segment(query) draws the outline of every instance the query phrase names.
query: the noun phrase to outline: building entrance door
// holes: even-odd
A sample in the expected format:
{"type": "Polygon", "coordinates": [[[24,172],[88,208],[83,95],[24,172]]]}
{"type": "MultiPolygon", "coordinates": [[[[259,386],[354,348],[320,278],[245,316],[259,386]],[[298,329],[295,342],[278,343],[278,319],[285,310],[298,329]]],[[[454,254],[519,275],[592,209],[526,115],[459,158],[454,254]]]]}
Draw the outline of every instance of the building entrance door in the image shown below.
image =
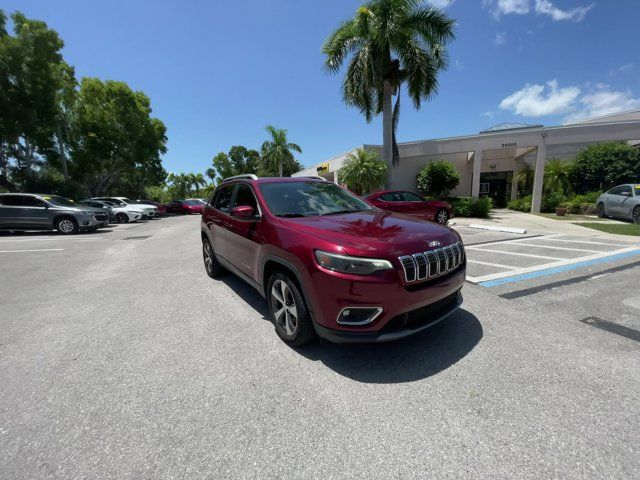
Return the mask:
{"type": "Polygon", "coordinates": [[[511,196],[511,190],[512,172],[488,172],[480,174],[480,195],[484,197],[489,197],[492,199],[494,207],[502,208],[506,207],[507,202],[511,196]]]}

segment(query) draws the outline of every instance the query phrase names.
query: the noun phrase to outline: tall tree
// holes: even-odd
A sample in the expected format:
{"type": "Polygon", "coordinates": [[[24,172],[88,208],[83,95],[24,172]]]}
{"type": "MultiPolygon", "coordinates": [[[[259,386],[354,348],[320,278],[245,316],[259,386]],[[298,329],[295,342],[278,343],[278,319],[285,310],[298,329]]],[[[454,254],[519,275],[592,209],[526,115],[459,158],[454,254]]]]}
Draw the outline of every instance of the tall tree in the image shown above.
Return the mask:
{"type": "Polygon", "coordinates": [[[6,29],[6,16],[0,11],[0,174],[3,183],[8,183],[9,163],[11,157],[14,161],[13,170],[18,181],[34,175],[34,169],[43,164],[45,160],[58,155],[54,145],[54,139],[60,127],[62,97],[71,92],[75,85],[73,69],[64,62],[61,52],[63,44],[56,31],[48,28],[46,23],[26,18],[21,12],[12,13],[14,36],[9,35],[6,29]]]}
{"type": "Polygon", "coordinates": [[[358,195],[365,193],[370,193],[384,185],[388,172],[388,167],[386,163],[380,159],[377,153],[362,148],[348,155],[344,165],[338,172],[338,179],[339,183],[347,185],[349,189],[353,191],[358,195]]]}
{"type": "Polygon", "coordinates": [[[398,163],[399,153],[396,141],[396,133],[400,109],[400,86],[405,83],[415,108],[419,109],[423,100],[428,100],[437,93],[439,71],[447,67],[447,54],[445,45],[454,39],[454,20],[449,18],[440,10],[422,5],[421,0],[371,0],[359,8],[354,17],[346,21],[328,37],[322,48],[325,58],[325,69],[332,73],[337,73],[347,58],[351,56],[343,83],[343,98],[346,104],[357,107],[369,123],[377,114],[383,113],[383,158],[390,168],[398,163]],[[392,95],[397,95],[396,102],[392,109],[392,95]]]}
{"type": "Polygon", "coordinates": [[[166,128],[161,121],[151,116],[150,100],[141,92],[134,92],[123,82],[107,81],[91,78],[84,78],[81,83],[73,117],[73,133],[74,143],[71,149],[73,161],[74,177],[81,180],[92,195],[104,195],[117,182],[144,172],[145,177],[152,177],[152,184],[156,184],[163,180],[166,175],[161,163],[160,155],[166,152],[166,128]]]}
{"type": "Polygon", "coordinates": [[[281,129],[270,125],[265,127],[271,138],[263,143],[262,148],[262,157],[267,166],[272,168],[277,166],[279,176],[282,177],[284,165],[291,166],[297,163],[293,154],[294,151],[299,153],[303,152],[297,144],[289,142],[287,136],[287,130],[281,129]]]}

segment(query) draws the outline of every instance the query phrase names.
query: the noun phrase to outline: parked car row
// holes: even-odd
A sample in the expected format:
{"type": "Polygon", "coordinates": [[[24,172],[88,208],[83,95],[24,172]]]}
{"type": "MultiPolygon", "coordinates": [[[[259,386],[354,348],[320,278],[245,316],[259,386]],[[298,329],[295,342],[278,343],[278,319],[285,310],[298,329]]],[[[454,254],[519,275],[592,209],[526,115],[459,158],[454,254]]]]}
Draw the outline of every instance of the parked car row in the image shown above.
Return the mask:
{"type": "Polygon", "coordinates": [[[98,197],[75,202],[62,196],[42,194],[6,193],[0,195],[0,230],[54,230],[62,234],[71,234],[81,231],[93,231],[99,228],[106,227],[111,223],[124,223],[159,217],[159,209],[154,205],[135,202],[125,197],[98,197]]]}

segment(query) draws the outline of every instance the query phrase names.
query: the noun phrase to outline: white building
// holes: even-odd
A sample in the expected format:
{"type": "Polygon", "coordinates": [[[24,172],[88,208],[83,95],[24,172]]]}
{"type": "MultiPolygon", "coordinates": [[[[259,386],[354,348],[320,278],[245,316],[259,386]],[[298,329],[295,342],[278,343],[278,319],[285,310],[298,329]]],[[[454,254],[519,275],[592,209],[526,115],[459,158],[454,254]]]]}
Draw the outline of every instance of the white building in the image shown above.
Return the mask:
{"type": "MultiPolygon", "coordinates": [[[[473,135],[409,142],[399,144],[400,159],[397,166],[390,168],[390,189],[416,190],[416,175],[431,160],[445,160],[451,162],[460,174],[461,180],[457,189],[451,192],[451,196],[492,196],[496,205],[501,206],[517,196],[516,173],[526,165],[535,170],[533,191],[532,212],[540,212],[545,160],[554,158],[573,159],[579,151],[591,144],[614,140],[627,142],[640,147],[640,110],[599,117],[561,126],[547,127],[540,125],[512,124],[501,124],[473,135]]],[[[337,173],[355,149],[300,171],[293,176],[318,175],[332,181],[337,181],[337,173]]],[[[382,145],[362,145],[361,148],[377,151],[382,157],[382,145]]]]}

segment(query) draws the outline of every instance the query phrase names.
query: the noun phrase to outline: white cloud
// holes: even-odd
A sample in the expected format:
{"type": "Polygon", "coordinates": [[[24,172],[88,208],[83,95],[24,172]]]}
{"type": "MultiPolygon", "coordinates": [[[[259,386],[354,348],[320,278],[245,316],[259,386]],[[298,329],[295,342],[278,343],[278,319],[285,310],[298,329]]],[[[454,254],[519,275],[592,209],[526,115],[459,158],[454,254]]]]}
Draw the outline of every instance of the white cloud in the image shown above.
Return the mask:
{"type": "Polygon", "coordinates": [[[577,86],[560,87],[555,79],[545,85],[533,84],[527,84],[521,89],[503,99],[498,107],[504,110],[510,110],[515,114],[527,117],[540,117],[549,115],[566,114],[564,118],[565,123],[575,122],[588,118],[603,116],[640,108],[640,98],[635,98],[631,91],[622,91],[612,90],[610,86],[602,83],[586,84],[585,88],[589,90],[583,93],[582,89],[577,86]]]}
{"type": "Polygon", "coordinates": [[[502,15],[511,14],[527,14],[530,10],[530,0],[483,0],[483,7],[491,9],[494,17],[498,18],[502,15]]]}
{"type": "Polygon", "coordinates": [[[432,6],[441,9],[443,9],[449,6],[454,3],[455,0],[427,0],[427,4],[428,3],[432,6]]]}
{"type": "Polygon", "coordinates": [[[608,85],[598,84],[596,90],[582,96],[579,100],[579,105],[576,111],[565,117],[564,121],[567,123],[578,121],[587,118],[603,116],[640,108],[640,98],[634,98],[630,91],[619,91],[611,90],[608,85]]]}
{"type": "Polygon", "coordinates": [[[504,32],[501,32],[497,33],[495,38],[494,40],[494,44],[497,46],[503,45],[506,41],[506,33],[504,32]]]}
{"type": "Polygon", "coordinates": [[[532,84],[527,84],[520,90],[515,92],[502,100],[499,106],[501,109],[510,110],[519,115],[531,117],[538,117],[548,115],[564,113],[570,111],[575,101],[581,92],[580,88],[573,86],[562,88],[558,88],[557,80],[554,79],[545,85],[532,84]]]}
{"type": "Polygon", "coordinates": [[[487,117],[491,119],[494,117],[495,114],[496,113],[490,110],[488,111],[483,112],[479,115],[487,117]]]}
{"type": "Polygon", "coordinates": [[[594,4],[580,6],[567,10],[563,10],[557,7],[549,0],[534,0],[534,8],[532,9],[532,0],[483,0],[483,7],[491,10],[494,17],[498,20],[501,15],[515,14],[522,15],[528,14],[533,10],[538,14],[543,15],[547,15],[555,21],[560,21],[569,20],[579,22],[583,20],[588,12],[593,8],[594,4]]]}
{"type": "Polygon", "coordinates": [[[545,14],[551,17],[555,21],[572,20],[570,21],[581,22],[589,11],[595,5],[591,4],[586,6],[581,6],[568,10],[562,10],[553,5],[550,0],[535,0],[535,11],[539,14],[545,14]]]}

